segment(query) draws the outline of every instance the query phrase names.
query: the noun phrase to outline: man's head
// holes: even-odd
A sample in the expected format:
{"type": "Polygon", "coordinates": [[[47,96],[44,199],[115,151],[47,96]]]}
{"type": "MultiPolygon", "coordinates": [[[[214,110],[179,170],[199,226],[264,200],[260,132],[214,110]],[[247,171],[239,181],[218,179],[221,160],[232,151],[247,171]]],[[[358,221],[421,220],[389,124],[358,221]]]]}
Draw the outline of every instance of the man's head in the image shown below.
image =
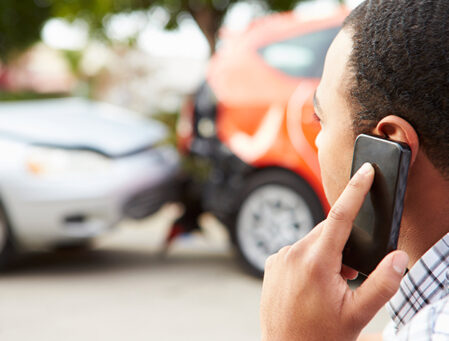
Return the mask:
{"type": "Polygon", "coordinates": [[[361,133],[375,134],[409,143],[416,159],[419,146],[431,163],[440,174],[449,180],[449,27],[447,23],[449,16],[449,0],[367,0],[352,12],[345,22],[343,28],[329,49],[321,82],[316,95],[316,111],[322,122],[322,130],[317,140],[324,184],[329,201],[333,203],[341,192],[348,179],[355,137],[361,133]]]}

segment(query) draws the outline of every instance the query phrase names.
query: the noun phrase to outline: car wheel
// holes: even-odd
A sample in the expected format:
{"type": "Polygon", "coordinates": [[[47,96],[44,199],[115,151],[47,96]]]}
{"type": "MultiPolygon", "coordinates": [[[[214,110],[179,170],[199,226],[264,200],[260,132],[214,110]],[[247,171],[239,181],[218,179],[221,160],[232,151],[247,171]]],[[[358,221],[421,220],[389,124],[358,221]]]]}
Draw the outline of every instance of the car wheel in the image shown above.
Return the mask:
{"type": "Polygon", "coordinates": [[[308,184],[300,177],[287,171],[275,169],[258,172],[250,177],[241,195],[231,228],[231,234],[241,259],[251,273],[259,277],[263,276],[265,260],[284,246],[289,245],[304,237],[317,224],[325,218],[322,206],[317,196],[308,184]]]}

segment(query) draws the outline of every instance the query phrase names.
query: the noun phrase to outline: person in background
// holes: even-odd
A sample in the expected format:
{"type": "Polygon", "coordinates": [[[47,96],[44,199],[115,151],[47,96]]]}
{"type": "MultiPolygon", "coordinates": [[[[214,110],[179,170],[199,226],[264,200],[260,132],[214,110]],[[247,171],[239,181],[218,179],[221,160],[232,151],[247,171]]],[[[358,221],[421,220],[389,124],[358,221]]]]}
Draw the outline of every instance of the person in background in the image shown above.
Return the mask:
{"type": "Polygon", "coordinates": [[[360,339],[381,340],[383,335],[361,337],[360,332],[385,304],[392,320],[383,333],[384,340],[449,340],[449,251],[449,0],[366,0],[351,13],[328,51],[322,79],[315,96],[315,110],[321,125],[321,131],[316,139],[323,182],[328,200],[332,206],[328,217],[303,239],[282,249],[267,260],[261,303],[261,320],[263,340],[351,340],[360,339]],[[353,221],[372,183],[374,171],[370,164],[366,164],[349,180],[353,148],[356,136],[365,133],[409,144],[412,156],[400,233],[398,250],[387,255],[374,271],[357,290],[352,291],[346,281],[357,276],[355,271],[342,265],[342,251],[350,233],[353,221]]]}

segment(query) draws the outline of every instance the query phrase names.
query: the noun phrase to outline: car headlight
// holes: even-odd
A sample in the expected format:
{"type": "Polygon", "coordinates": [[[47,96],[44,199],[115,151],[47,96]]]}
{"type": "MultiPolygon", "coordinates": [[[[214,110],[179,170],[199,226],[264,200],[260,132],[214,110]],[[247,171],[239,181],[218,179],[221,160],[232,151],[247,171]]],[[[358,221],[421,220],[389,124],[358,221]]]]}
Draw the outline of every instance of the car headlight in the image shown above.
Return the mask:
{"type": "Polygon", "coordinates": [[[69,150],[56,148],[36,147],[30,147],[26,160],[26,165],[29,172],[36,175],[55,175],[78,174],[98,172],[109,170],[111,164],[111,160],[103,155],[91,151],[73,150],[69,150]]]}

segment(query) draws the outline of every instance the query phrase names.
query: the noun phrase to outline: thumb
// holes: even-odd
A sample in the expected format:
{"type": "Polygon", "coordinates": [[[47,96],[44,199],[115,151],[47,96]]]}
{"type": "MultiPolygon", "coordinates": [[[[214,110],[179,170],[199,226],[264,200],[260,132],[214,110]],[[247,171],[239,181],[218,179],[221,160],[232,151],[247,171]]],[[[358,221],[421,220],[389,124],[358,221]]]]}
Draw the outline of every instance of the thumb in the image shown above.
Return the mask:
{"type": "Polygon", "coordinates": [[[358,289],[354,293],[353,301],[355,310],[356,318],[361,325],[366,325],[374,316],[391,298],[397,291],[404,274],[409,261],[408,255],[402,251],[395,251],[386,256],[372,273],[358,289]]]}

